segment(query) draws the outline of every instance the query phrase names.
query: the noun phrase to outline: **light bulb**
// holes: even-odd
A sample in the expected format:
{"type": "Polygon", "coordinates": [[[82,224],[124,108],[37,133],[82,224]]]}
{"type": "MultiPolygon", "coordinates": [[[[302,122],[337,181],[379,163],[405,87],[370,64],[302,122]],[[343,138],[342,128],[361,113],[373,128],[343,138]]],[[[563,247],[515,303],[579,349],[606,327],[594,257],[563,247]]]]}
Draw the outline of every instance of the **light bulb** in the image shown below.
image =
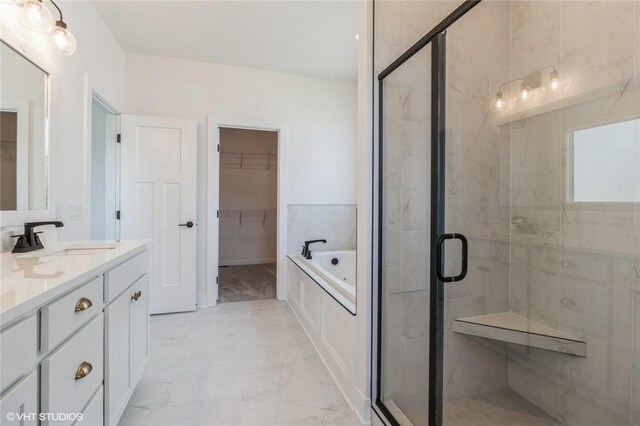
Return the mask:
{"type": "Polygon", "coordinates": [[[38,32],[46,33],[51,31],[53,24],[53,17],[50,11],[42,2],[42,0],[26,0],[22,2],[22,15],[20,19],[20,24],[26,28],[38,32]]]}
{"type": "Polygon", "coordinates": [[[498,110],[502,110],[505,108],[506,104],[506,103],[503,98],[503,95],[501,91],[498,91],[496,95],[495,103],[494,104],[496,109],[498,110]]]}
{"type": "Polygon", "coordinates": [[[518,100],[522,102],[528,102],[532,100],[533,96],[531,89],[523,84],[524,85],[521,85],[520,91],[518,96],[518,100]]]}
{"type": "Polygon", "coordinates": [[[53,47],[57,49],[60,54],[68,56],[72,55],[76,49],[76,40],[72,33],[68,30],[66,24],[62,21],[56,21],[54,29],[50,35],[50,42],[53,47]]]}
{"type": "Polygon", "coordinates": [[[559,73],[557,70],[553,70],[550,74],[550,79],[549,88],[553,93],[560,91],[562,87],[562,82],[559,77],[559,73]]]}

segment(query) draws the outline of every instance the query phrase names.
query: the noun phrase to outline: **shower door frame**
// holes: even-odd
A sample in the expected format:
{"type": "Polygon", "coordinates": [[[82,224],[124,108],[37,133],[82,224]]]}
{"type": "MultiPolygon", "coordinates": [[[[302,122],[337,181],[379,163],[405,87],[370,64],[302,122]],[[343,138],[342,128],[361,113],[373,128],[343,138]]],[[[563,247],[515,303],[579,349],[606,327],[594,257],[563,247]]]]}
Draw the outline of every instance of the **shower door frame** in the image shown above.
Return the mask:
{"type": "Polygon", "coordinates": [[[465,0],[462,4],[394,61],[378,75],[378,160],[377,239],[374,231],[373,237],[377,244],[377,269],[372,276],[377,276],[377,300],[372,307],[374,323],[377,327],[374,346],[375,356],[374,370],[372,376],[376,382],[372,385],[373,408],[389,425],[402,426],[381,399],[383,302],[383,273],[382,269],[383,255],[383,211],[384,189],[382,180],[384,175],[384,79],[391,74],[421,50],[431,44],[431,122],[430,137],[431,145],[430,248],[429,293],[429,373],[428,396],[428,418],[429,426],[442,426],[443,393],[444,319],[444,281],[438,277],[438,272],[443,265],[443,259],[438,256],[438,246],[444,237],[445,211],[445,154],[446,140],[445,136],[446,82],[446,30],[482,0],[465,0]]]}

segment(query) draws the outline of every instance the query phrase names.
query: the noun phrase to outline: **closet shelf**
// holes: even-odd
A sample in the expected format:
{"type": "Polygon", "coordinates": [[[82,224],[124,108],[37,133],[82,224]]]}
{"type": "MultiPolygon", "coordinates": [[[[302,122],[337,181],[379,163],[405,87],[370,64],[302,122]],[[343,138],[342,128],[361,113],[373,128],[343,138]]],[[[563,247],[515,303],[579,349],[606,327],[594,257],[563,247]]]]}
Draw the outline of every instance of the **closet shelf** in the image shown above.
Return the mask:
{"type": "Polygon", "coordinates": [[[587,342],[565,333],[512,312],[497,313],[456,319],[454,323],[454,332],[507,343],[553,351],[575,356],[586,357],[587,353],[587,342]]]}
{"type": "Polygon", "coordinates": [[[266,219],[268,215],[276,212],[276,209],[220,209],[220,216],[226,218],[238,218],[242,225],[243,219],[256,218],[261,218],[263,225],[266,223],[266,219]]]}
{"type": "Polygon", "coordinates": [[[227,169],[241,169],[264,170],[277,170],[277,154],[273,154],[269,153],[261,154],[238,152],[220,152],[220,167],[227,169]]]}

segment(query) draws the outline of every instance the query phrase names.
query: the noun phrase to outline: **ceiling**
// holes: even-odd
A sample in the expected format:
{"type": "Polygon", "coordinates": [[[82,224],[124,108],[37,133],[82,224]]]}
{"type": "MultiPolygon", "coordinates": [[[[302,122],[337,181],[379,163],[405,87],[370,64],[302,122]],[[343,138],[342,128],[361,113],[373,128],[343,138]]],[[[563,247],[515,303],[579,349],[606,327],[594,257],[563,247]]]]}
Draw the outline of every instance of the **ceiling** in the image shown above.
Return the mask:
{"type": "Polygon", "coordinates": [[[279,71],[297,74],[342,79],[355,80],[357,71],[357,1],[147,1],[113,1],[94,1],[96,8],[126,52],[141,53],[279,71]]]}

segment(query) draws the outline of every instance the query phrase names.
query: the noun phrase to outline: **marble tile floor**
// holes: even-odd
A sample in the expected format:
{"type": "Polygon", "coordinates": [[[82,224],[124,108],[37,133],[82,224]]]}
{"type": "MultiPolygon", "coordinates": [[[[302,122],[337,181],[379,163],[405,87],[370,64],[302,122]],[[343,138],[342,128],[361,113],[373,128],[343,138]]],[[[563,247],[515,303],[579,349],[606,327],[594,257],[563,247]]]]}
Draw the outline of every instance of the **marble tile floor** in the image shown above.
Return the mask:
{"type": "Polygon", "coordinates": [[[120,422],[120,426],[168,426],[191,425],[195,426],[238,425],[359,425],[359,421],[351,410],[286,303],[273,300],[263,300],[222,304],[195,312],[156,316],[151,317],[151,357],[143,378],[133,395],[120,422]]]}
{"type": "Polygon", "coordinates": [[[560,426],[561,424],[512,390],[505,389],[475,398],[467,398],[449,401],[445,402],[443,413],[443,425],[448,426],[560,426]]]}
{"type": "Polygon", "coordinates": [[[219,267],[219,296],[218,303],[224,303],[255,300],[276,299],[276,264],[258,264],[256,265],[240,265],[224,267],[219,267]]]}

